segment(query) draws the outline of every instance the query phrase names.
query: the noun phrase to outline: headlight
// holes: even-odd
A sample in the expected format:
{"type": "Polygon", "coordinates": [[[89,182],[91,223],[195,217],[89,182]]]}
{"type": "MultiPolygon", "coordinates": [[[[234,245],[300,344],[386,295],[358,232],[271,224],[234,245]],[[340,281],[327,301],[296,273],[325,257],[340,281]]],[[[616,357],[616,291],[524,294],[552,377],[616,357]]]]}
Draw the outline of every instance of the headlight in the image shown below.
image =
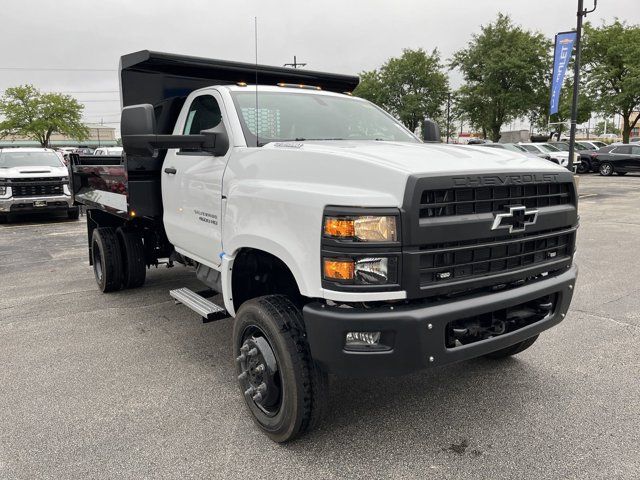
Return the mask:
{"type": "Polygon", "coordinates": [[[325,280],[351,285],[380,285],[393,284],[397,283],[397,269],[398,261],[397,257],[387,257],[381,256],[379,257],[343,258],[323,258],[323,275],[325,280]]]}
{"type": "Polygon", "coordinates": [[[328,238],[350,240],[362,242],[395,242],[398,240],[396,216],[327,216],[324,220],[324,236],[328,238]]]}

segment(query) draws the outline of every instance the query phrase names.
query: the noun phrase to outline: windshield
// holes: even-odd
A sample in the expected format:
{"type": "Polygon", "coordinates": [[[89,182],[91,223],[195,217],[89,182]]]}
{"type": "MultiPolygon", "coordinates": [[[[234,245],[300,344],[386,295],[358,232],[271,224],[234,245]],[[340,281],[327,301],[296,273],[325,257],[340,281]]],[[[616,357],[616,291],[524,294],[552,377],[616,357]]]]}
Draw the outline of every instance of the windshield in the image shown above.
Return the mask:
{"type": "Polygon", "coordinates": [[[63,167],[64,165],[56,154],[52,152],[5,152],[0,152],[0,168],[25,167],[63,167]]]}
{"type": "Polygon", "coordinates": [[[407,142],[419,142],[405,128],[391,117],[370,103],[353,98],[324,95],[286,92],[268,92],[260,93],[258,99],[258,115],[256,119],[256,92],[231,92],[239,116],[248,146],[256,146],[256,130],[259,135],[259,146],[274,141],[335,140],[383,140],[407,142]]]}
{"type": "Polygon", "coordinates": [[[551,152],[557,152],[560,150],[555,147],[551,145],[547,144],[540,144],[540,149],[541,147],[544,151],[551,152]]]}
{"type": "Polygon", "coordinates": [[[527,151],[526,149],[518,145],[512,144],[504,144],[504,147],[505,149],[521,153],[524,152],[526,153],[527,151]]]}

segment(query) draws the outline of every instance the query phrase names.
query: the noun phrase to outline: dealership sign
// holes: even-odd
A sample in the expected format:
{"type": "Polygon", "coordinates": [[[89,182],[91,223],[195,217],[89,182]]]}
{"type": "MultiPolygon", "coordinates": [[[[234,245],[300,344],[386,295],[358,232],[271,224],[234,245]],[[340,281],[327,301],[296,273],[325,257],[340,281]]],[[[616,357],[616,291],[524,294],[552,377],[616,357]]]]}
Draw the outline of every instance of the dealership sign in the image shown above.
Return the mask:
{"type": "Polygon", "coordinates": [[[561,90],[574,44],[576,39],[576,32],[566,32],[557,34],[555,38],[555,48],[551,87],[551,94],[549,116],[558,112],[559,99],[561,90]]]}

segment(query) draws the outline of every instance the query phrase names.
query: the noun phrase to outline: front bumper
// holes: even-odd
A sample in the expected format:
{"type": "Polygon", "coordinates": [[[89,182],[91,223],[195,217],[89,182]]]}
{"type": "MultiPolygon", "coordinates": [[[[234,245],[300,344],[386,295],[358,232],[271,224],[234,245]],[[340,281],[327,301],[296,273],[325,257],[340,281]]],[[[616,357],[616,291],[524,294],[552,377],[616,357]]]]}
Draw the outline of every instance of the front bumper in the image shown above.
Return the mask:
{"type": "Polygon", "coordinates": [[[312,356],[327,372],[351,376],[389,376],[405,374],[427,367],[438,366],[482,356],[518,343],[538,334],[562,321],[570,305],[578,269],[574,266],[561,274],[508,290],[434,303],[416,303],[408,305],[387,306],[368,309],[331,307],[317,302],[306,305],[303,310],[305,326],[312,356]],[[446,326],[452,321],[516,306],[546,295],[557,295],[553,310],[542,319],[512,332],[453,348],[447,348],[445,342],[446,326]],[[345,335],[351,331],[381,331],[385,337],[392,339],[390,349],[385,351],[348,351],[344,349],[345,335]]]}
{"type": "Polygon", "coordinates": [[[45,211],[69,209],[73,206],[73,198],[69,195],[57,195],[59,196],[31,197],[12,197],[5,199],[0,199],[0,212],[5,213],[29,213],[45,211]],[[43,206],[36,206],[36,202],[43,202],[47,204],[43,206]]]}

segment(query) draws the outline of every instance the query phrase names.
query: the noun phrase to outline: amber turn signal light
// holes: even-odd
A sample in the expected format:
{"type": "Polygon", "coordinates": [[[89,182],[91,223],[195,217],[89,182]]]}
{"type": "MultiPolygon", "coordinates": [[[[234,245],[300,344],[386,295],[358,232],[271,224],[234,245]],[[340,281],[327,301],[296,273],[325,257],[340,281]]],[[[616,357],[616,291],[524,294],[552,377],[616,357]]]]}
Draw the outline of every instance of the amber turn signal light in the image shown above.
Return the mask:
{"type": "Polygon", "coordinates": [[[334,280],[354,280],[354,260],[349,260],[323,259],[323,270],[325,279],[334,280]]]}
{"type": "Polygon", "coordinates": [[[351,219],[332,217],[325,217],[324,234],[329,237],[350,238],[355,236],[355,221],[351,219]]]}

